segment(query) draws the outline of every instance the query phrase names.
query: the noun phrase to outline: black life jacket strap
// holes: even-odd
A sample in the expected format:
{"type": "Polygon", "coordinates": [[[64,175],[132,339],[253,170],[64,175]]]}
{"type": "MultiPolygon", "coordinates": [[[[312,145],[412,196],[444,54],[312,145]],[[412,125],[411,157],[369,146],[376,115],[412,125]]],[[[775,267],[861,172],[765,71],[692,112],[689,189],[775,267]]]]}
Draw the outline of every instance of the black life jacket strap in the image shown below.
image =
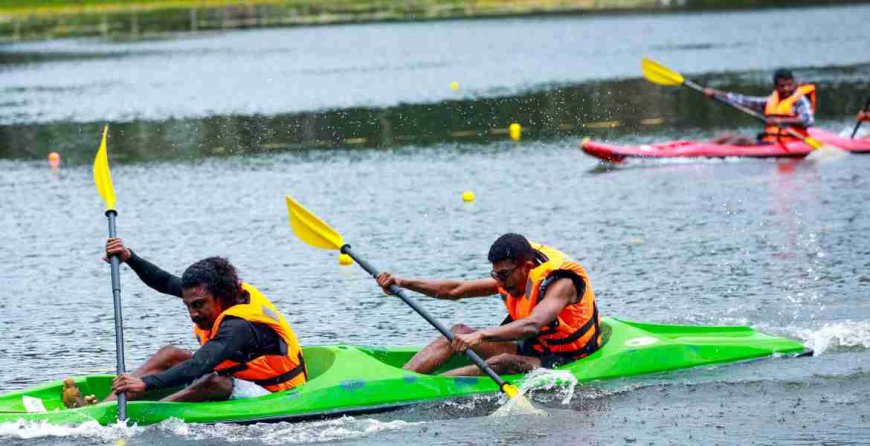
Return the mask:
{"type": "Polygon", "coordinates": [[[306,373],[304,363],[301,363],[289,371],[275,377],[270,378],[262,380],[258,380],[252,381],[256,384],[264,387],[269,386],[277,385],[291,380],[297,377],[298,375],[306,373]]]}
{"type": "Polygon", "coordinates": [[[221,376],[231,376],[244,370],[248,369],[247,363],[241,363],[236,365],[223,369],[217,371],[216,373],[221,376]]]}
{"type": "MultiPolygon", "coordinates": [[[[591,318],[582,326],[572,334],[564,338],[548,340],[545,343],[552,345],[563,345],[572,343],[586,335],[591,330],[595,330],[596,334],[599,330],[598,312],[597,305],[593,303],[593,313],[591,318]]],[[[597,339],[597,336],[593,336],[590,341],[597,339]]]]}
{"type": "MultiPolygon", "coordinates": [[[[280,384],[291,380],[303,373],[307,381],[308,378],[307,369],[301,350],[298,355],[298,365],[289,371],[274,377],[261,380],[251,381],[256,384],[265,387],[280,384]]],[[[244,370],[248,369],[247,363],[242,363],[217,371],[218,375],[223,376],[231,376],[244,370]]]]}

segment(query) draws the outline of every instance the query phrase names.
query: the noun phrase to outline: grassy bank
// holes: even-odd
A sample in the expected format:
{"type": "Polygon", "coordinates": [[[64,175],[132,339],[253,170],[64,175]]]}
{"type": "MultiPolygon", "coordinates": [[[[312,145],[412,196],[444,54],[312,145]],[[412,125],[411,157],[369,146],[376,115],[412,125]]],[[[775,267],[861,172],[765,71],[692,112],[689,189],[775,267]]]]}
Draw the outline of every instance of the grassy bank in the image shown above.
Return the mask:
{"type": "Polygon", "coordinates": [[[222,29],[386,21],[425,20],[454,18],[576,13],[581,12],[625,10],[664,10],[686,8],[728,8],[843,3],[835,0],[808,1],[766,0],[471,0],[467,1],[445,0],[126,0],[3,0],[0,4],[0,42],[77,36],[138,37],[164,33],[222,29]]]}

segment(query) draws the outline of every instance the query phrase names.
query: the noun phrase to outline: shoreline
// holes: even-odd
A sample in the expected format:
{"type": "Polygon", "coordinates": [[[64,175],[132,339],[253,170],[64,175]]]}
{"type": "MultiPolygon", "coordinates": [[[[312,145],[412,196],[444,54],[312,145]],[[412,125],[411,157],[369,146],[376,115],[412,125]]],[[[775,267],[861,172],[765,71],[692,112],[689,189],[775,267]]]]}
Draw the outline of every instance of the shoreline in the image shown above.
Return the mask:
{"type": "Polygon", "coordinates": [[[107,0],[81,0],[74,6],[58,1],[12,0],[0,8],[0,43],[76,37],[99,37],[109,39],[135,39],[171,34],[240,29],[429,21],[447,20],[625,14],[659,12],[687,12],[826,6],[869,3],[865,0],[824,0],[816,2],[772,0],[563,0],[481,0],[462,2],[443,0],[423,0],[412,2],[401,2],[397,0],[343,0],[328,2],[313,0],[143,0],[123,3],[107,0]]]}

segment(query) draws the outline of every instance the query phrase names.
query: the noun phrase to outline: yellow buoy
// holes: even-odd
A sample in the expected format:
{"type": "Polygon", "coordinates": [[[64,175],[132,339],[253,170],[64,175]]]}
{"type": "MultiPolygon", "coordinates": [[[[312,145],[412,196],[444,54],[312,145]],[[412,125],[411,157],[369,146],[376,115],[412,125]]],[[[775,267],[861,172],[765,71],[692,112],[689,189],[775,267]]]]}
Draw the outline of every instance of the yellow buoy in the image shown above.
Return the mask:
{"type": "Polygon", "coordinates": [[[462,200],[465,202],[470,202],[474,201],[475,197],[475,194],[471,191],[464,191],[462,194],[462,200]]]}
{"type": "Polygon", "coordinates": [[[516,123],[511,123],[508,129],[509,136],[511,140],[515,141],[519,141],[521,138],[522,129],[520,124],[516,123]]]}
{"type": "Polygon", "coordinates": [[[61,157],[59,153],[57,152],[51,152],[48,156],[48,160],[50,168],[53,170],[59,169],[61,161],[61,157]]]}
{"type": "Polygon", "coordinates": [[[459,87],[459,85],[458,81],[451,81],[449,85],[450,90],[456,92],[454,91],[458,91],[459,87]]]}
{"type": "Polygon", "coordinates": [[[339,260],[339,264],[344,266],[353,264],[353,259],[349,256],[345,254],[340,254],[338,260],[339,260]]]}

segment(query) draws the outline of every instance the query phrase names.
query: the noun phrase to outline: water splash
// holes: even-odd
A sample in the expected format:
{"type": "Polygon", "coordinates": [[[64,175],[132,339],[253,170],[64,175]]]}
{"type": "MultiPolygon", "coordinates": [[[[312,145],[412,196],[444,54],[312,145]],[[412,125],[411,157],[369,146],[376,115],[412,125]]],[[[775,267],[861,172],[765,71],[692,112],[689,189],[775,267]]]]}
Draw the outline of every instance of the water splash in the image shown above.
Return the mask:
{"type": "Polygon", "coordinates": [[[168,420],[155,426],[143,427],[119,424],[103,426],[94,421],[85,422],[79,425],[53,425],[43,422],[20,421],[0,424],[0,444],[6,439],[73,438],[83,439],[89,444],[116,445],[127,438],[160,432],[197,441],[220,440],[235,442],[254,441],[269,445],[281,445],[342,440],[364,437],[382,432],[403,429],[421,423],[415,423],[398,420],[386,422],[370,419],[357,419],[350,416],[327,420],[302,423],[264,423],[249,425],[223,424],[208,425],[204,424],[187,424],[178,419],[168,420]]]}
{"type": "Polygon", "coordinates": [[[563,370],[556,370],[540,368],[529,373],[524,379],[521,387],[521,391],[526,392],[537,401],[548,402],[554,400],[560,400],[561,404],[565,405],[569,404],[574,395],[576,386],[578,381],[570,372],[563,370]]]}
{"type": "Polygon", "coordinates": [[[496,402],[498,397],[490,394],[484,394],[482,395],[475,395],[462,399],[450,399],[440,402],[438,406],[439,409],[463,413],[471,413],[475,411],[484,409],[489,410],[496,402]]]}
{"type": "Polygon", "coordinates": [[[808,160],[819,163],[824,163],[842,159],[847,156],[849,152],[830,145],[824,145],[824,146],[811,152],[806,158],[808,160]]]}
{"type": "Polygon", "coordinates": [[[358,438],[383,432],[403,429],[419,424],[397,420],[385,422],[372,419],[360,419],[347,416],[334,419],[302,423],[261,423],[250,425],[222,424],[211,425],[195,424],[186,424],[179,420],[172,420],[159,424],[157,428],[171,434],[199,441],[220,440],[235,442],[254,441],[269,445],[282,445],[315,442],[325,442],[358,438]]]}
{"type": "Polygon", "coordinates": [[[489,416],[499,418],[509,416],[522,415],[543,416],[548,414],[546,412],[534,406],[532,402],[526,397],[523,391],[520,391],[519,394],[510,399],[509,399],[494,412],[489,416]]]}
{"type": "Polygon", "coordinates": [[[857,348],[864,349],[870,349],[870,321],[846,321],[832,324],[826,324],[820,329],[813,331],[804,331],[801,336],[806,342],[807,345],[814,350],[814,355],[818,356],[829,349],[853,349],[857,348]]]}
{"type": "Polygon", "coordinates": [[[127,426],[121,423],[107,426],[103,426],[95,421],[86,422],[79,425],[54,425],[44,422],[37,422],[20,420],[15,422],[0,424],[0,443],[4,439],[34,439],[54,437],[77,437],[86,439],[95,444],[101,444],[114,445],[120,439],[124,439],[142,432],[145,428],[134,426],[127,426]]]}
{"type": "Polygon", "coordinates": [[[548,402],[557,399],[563,404],[568,404],[574,395],[577,379],[569,372],[562,370],[555,370],[539,368],[526,375],[519,389],[519,395],[507,401],[490,416],[497,417],[522,414],[531,415],[548,415],[545,411],[535,408],[530,401],[548,402]]]}

